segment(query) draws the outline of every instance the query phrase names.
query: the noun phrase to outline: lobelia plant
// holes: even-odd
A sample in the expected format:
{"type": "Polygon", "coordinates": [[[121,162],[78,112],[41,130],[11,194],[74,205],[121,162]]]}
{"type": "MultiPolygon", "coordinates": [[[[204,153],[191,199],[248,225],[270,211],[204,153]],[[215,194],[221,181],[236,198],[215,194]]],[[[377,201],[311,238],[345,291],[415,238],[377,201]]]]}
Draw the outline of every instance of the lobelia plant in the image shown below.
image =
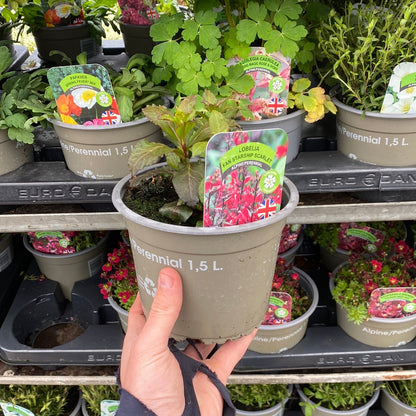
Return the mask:
{"type": "Polygon", "coordinates": [[[269,408],[285,401],[290,396],[290,392],[287,385],[279,384],[235,384],[227,386],[232,401],[237,408],[243,410],[260,410],[269,408]]]}
{"type": "Polygon", "coordinates": [[[107,281],[99,284],[100,291],[104,299],[107,299],[111,296],[123,308],[129,311],[138,293],[138,287],[133,258],[131,250],[129,245],[123,242],[119,242],[119,247],[115,249],[107,254],[107,261],[102,267],[101,278],[107,281]]]}
{"type": "Polygon", "coordinates": [[[165,173],[172,177],[172,184],[177,195],[174,201],[170,201],[161,208],[162,218],[166,218],[177,223],[185,223],[194,214],[194,210],[202,211],[204,168],[204,162],[200,159],[205,156],[206,143],[216,133],[237,129],[236,115],[242,111],[247,111],[244,107],[244,102],[237,99],[234,95],[228,98],[219,98],[206,89],[201,96],[194,95],[180,98],[172,110],[163,106],[150,105],[143,109],[144,115],[153,123],[161,128],[166,138],[173,146],[162,143],[155,143],[142,140],[134,147],[129,159],[129,168],[133,176],[130,182],[130,191],[135,193],[135,173],[139,170],[143,169],[158,162],[164,156],[169,168],[165,173]]]}
{"type": "Polygon", "coordinates": [[[397,292],[402,291],[406,288],[416,288],[416,264],[415,251],[408,246],[404,241],[398,241],[394,247],[394,253],[390,254],[381,249],[374,253],[351,254],[346,263],[334,275],[334,286],[332,294],[335,301],[348,310],[348,319],[354,323],[359,324],[371,316],[394,318],[404,316],[403,306],[407,303],[403,300],[382,303],[378,297],[370,298],[372,292],[379,288],[397,288],[397,292]]]}
{"type": "Polygon", "coordinates": [[[312,416],[315,408],[321,406],[332,410],[347,411],[361,406],[368,402],[374,394],[377,388],[374,382],[351,382],[347,383],[315,383],[306,385],[301,388],[306,397],[314,403],[304,402],[300,401],[299,405],[305,408],[305,416],[312,416]]]}

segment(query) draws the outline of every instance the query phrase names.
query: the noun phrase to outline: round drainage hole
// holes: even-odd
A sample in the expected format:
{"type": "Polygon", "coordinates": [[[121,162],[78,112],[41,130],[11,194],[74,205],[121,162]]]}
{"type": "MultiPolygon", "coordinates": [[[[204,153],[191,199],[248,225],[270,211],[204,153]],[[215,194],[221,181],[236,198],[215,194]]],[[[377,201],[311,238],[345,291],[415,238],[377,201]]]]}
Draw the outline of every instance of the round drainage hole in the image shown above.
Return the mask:
{"type": "Polygon", "coordinates": [[[35,338],[32,344],[33,348],[52,348],[61,345],[65,344],[75,339],[79,336],[84,333],[84,329],[79,325],[75,323],[59,323],[46,328],[38,333],[35,338]]]}

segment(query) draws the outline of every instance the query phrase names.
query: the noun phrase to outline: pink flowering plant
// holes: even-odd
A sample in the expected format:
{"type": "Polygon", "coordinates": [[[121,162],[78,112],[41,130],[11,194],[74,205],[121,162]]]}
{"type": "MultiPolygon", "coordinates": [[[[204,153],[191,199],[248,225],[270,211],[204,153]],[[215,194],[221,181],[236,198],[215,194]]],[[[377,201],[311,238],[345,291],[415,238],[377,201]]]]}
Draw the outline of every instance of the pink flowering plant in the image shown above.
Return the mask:
{"type": "Polygon", "coordinates": [[[126,24],[150,26],[152,24],[159,18],[160,14],[167,14],[176,12],[175,4],[173,0],[166,0],[158,2],[151,0],[117,0],[121,10],[121,21],[126,24]]]}
{"type": "MultiPolygon", "coordinates": [[[[291,307],[290,320],[293,320],[303,315],[309,308],[312,302],[306,293],[302,288],[300,282],[299,275],[293,268],[293,264],[287,264],[283,258],[279,257],[276,264],[275,273],[273,279],[272,288],[271,292],[281,292],[289,294],[291,298],[291,307]]],[[[275,314],[277,306],[271,303],[267,309],[265,318],[262,325],[273,325],[277,324],[278,319],[275,314]]]]}
{"type": "Polygon", "coordinates": [[[278,254],[284,253],[294,247],[297,243],[302,230],[302,225],[298,224],[286,224],[283,228],[280,241],[278,254]]]}
{"type": "Polygon", "coordinates": [[[129,245],[124,242],[119,242],[119,245],[107,254],[107,261],[102,267],[101,278],[105,280],[105,282],[99,284],[100,291],[104,298],[105,299],[112,297],[120,306],[128,311],[131,307],[138,293],[138,287],[134,264],[131,250],[129,245]]]}
{"type": "Polygon", "coordinates": [[[79,252],[96,245],[104,236],[106,232],[98,231],[99,232],[91,231],[47,231],[43,232],[28,232],[28,236],[29,242],[33,247],[36,250],[43,253],[60,255],[71,254],[79,252]]]}
{"type": "Polygon", "coordinates": [[[348,319],[358,324],[372,316],[385,317],[400,317],[405,315],[403,308],[405,303],[400,299],[384,303],[380,303],[380,296],[372,294],[374,290],[384,288],[397,288],[397,292],[412,291],[416,286],[416,267],[415,250],[410,248],[404,241],[398,241],[394,246],[393,254],[381,249],[374,253],[353,253],[345,264],[333,275],[334,283],[332,294],[335,301],[348,310],[348,319]]]}

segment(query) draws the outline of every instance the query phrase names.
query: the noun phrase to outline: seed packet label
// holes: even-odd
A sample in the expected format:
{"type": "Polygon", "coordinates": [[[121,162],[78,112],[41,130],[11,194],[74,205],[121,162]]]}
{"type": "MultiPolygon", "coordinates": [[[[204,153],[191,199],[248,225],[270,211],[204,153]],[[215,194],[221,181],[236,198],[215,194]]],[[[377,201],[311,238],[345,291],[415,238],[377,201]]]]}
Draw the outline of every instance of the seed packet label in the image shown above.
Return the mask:
{"type": "Polygon", "coordinates": [[[45,22],[47,27],[63,26],[81,24],[85,22],[82,10],[80,6],[80,2],[72,0],[42,0],[41,5],[44,15],[45,22]]]}
{"type": "Polygon", "coordinates": [[[58,111],[63,122],[71,124],[88,125],[110,125],[117,124],[121,122],[120,114],[108,72],[102,65],[96,64],[88,64],[86,65],[74,65],[53,67],[49,69],[47,75],[57,106],[58,111]]]}
{"type": "Polygon", "coordinates": [[[10,403],[0,402],[0,407],[3,412],[4,416],[35,416],[34,413],[29,410],[17,405],[10,403]]]}
{"type": "Polygon", "coordinates": [[[265,318],[262,324],[265,325],[279,325],[288,322],[290,322],[291,318],[292,299],[289,293],[283,292],[278,292],[272,291],[270,296],[269,303],[265,318]]]}
{"type": "Polygon", "coordinates": [[[290,82],[290,72],[291,62],[290,58],[285,57],[279,52],[268,54],[263,47],[253,47],[252,51],[248,57],[242,59],[236,58],[231,62],[239,62],[243,66],[245,74],[250,75],[254,81],[254,86],[249,93],[247,98],[251,101],[250,109],[256,119],[268,118],[286,114],[289,88],[290,82]]]}
{"type": "Polygon", "coordinates": [[[208,142],[206,152],[204,199],[204,226],[226,226],[242,224],[268,218],[280,209],[288,140],[286,132],[281,129],[257,130],[220,133],[213,136],[208,142]]]}
{"type": "Polygon", "coordinates": [[[399,114],[416,113],[416,63],[410,62],[402,62],[394,67],[383,102],[381,111],[382,113],[399,114]]]}
{"type": "Polygon", "coordinates": [[[416,312],[416,288],[408,287],[396,287],[394,288],[377,288],[371,293],[369,303],[369,308],[368,308],[370,316],[384,318],[400,318],[415,314],[416,312]]]}
{"type": "MultiPolygon", "coordinates": [[[[385,238],[384,233],[379,230],[366,226],[361,226],[355,223],[351,223],[349,227],[345,231],[345,235],[340,235],[340,240],[342,241],[341,248],[354,251],[357,251],[358,249],[366,247],[368,251],[373,252],[382,244],[385,238]]],[[[342,229],[340,233],[344,233],[342,229]]]]}
{"type": "Polygon", "coordinates": [[[119,405],[120,402],[115,400],[102,400],[100,404],[100,406],[101,416],[115,416],[118,409],[119,405]]]}

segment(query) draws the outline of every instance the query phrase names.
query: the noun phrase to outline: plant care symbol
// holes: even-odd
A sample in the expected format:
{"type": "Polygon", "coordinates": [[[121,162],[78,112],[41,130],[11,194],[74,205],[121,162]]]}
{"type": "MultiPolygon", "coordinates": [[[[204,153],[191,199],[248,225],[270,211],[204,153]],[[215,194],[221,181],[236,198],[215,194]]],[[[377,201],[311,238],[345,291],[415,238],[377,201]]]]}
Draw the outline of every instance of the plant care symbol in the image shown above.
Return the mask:
{"type": "Polygon", "coordinates": [[[276,211],[276,204],[273,198],[271,198],[265,200],[261,202],[257,211],[258,218],[260,219],[264,219],[269,217],[275,213],[276,211]]]}
{"type": "Polygon", "coordinates": [[[147,277],[144,279],[140,276],[138,276],[139,285],[143,287],[148,295],[152,296],[154,298],[156,293],[156,289],[155,284],[149,277],[147,277]]]}

